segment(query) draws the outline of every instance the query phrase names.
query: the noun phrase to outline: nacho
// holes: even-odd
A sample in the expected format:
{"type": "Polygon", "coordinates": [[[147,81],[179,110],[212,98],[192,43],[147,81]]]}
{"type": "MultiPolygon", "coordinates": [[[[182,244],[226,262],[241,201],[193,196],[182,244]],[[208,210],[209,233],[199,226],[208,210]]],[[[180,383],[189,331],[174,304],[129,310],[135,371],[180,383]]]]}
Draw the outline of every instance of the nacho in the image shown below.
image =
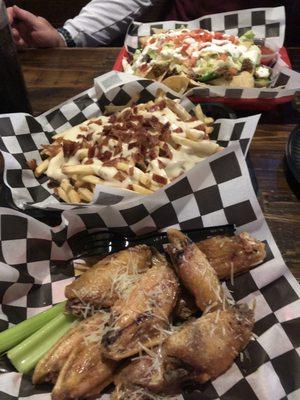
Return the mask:
{"type": "Polygon", "coordinates": [[[272,71],[269,67],[261,64],[262,50],[254,41],[254,35],[250,30],[240,37],[218,32],[212,32],[202,29],[189,29],[183,27],[179,29],[163,30],[155,30],[153,35],[141,37],[140,42],[141,47],[135,51],[131,63],[124,65],[124,71],[133,74],[162,82],[173,90],[181,94],[194,87],[207,87],[207,85],[237,87],[260,87],[269,85],[272,71]]]}

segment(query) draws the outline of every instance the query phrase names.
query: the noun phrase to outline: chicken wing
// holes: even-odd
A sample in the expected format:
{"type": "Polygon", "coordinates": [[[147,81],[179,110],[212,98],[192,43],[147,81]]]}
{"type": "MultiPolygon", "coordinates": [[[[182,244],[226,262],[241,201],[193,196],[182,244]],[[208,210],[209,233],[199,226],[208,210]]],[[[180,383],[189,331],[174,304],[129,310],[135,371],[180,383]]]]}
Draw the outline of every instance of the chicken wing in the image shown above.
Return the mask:
{"type": "Polygon", "coordinates": [[[38,363],[35,368],[32,380],[35,385],[42,382],[55,382],[59,373],[73,349],[77,347],[80,342],[94,329],[95,325],[103,323],[103,317],[102,313],[97,313],[92,316],[78,323],[65,334],[46,354],[38,363]]]}
{"type": "Polygon", "coordinates": [[[203,312],[223,307],[225,303],[225,297],[216,273],[209,263],[205,255],[193,242],[180,231],[173,229],[169,229],[167,233],[170,243],[168,247],[168,252],[175,267],[177,273],[182,283],[194,297],[197,305],[203,312]]]}
{"type": "Polygon", "coordinates": [[[238,235],[232,236],[216,236],[196,243],[199,248],[206,256],[209,262],[216,272],[219,279],[225,278],[229,278],[234,274],[242,273],[262,262],[266,258],[265,244],[252,237],[247,233],[243,232],[238,235]]]}
{"type": "MultiPolygon", "coordinates": [[[[180,361],[183,365],[192,367],[193,371],[189,378],[202,383],[215,378],[226,371],[232,364],[235,358],[245,347],[248,343],[251,337],[251,333],[254,323],[254,318],[253,311],[243,304],[226,310],[219,310],[209,313],[194,321],[186,324],[184,327],[167,338],[163,345],[163,350],[166,358],[170,357],[180,361]]],[[[165,379],[168,381],[170,379],[168,375],[173,374],[172,370],[166,369],[165,379]]]]}
{"type": "MultiPolygon", "coordinates": [[[[181,387],[184,382],[193,380],[202,383],[215,378],[226,371],[230,367],[238,353],[246,346],[250,339],[252,327],[254,323],[253,312],[244,306],[237,306],[226,310],[218,310],[205,315],[198,319],[187,323],[168,337],[161,345],[140,356],[122,369],[115,378],[114,382],[119,393],[123,393],[130,383],[131,387],[142,388],[153,393],[173,395],[181,392],[181,387]]],[[[124,399],[121,396],[115,399],[124,399]]]]}
{"type": "Polygon", "coordinates": [[[142,346],[151,347],[155,346],[163,340],[162,330],[169,326],[169,319],[172,311],[176,303],[179,287],[177,279],[173,271],[169,266],[164,256],[160,255],[153,256],[153,267],[143,274],[142,274],[139,280],[133,287],[126,298],[121,299],[115,303],[111,310],[111,316],[107,326],[107,331],[102,340],[103,354],[108,358],[116,360],[120,360],[135,354],[140,351],[142,346]]]}
{"type": "Polygon", "coordinates": [[[87,398],[98,394],[113,381],[113,374],[117,366],[114,361],[103,359],[101,352],[101,341],[105,323],[107,320],[107,316],[97,317],[96,313],[93,321],[88,332],[82,340],[74,347],[67,360],[64,364],[58,376],[58,378],[52,392],[52,400],[69,400],[81,398],[87,398]]]}
{"type": "Polygon", "coordinates": [[[118,298],[120,298],[130,285],[133,282],[137,279],[139,274],[147,270],[151,264],[151,249],[145,245],[139,245],[108,256],[100,261],[65,288],[65,295],[68,300],[66,308],[75,315],[87,314],[88,310],[92,308],[107,308],[112,306],[118,298]]]}

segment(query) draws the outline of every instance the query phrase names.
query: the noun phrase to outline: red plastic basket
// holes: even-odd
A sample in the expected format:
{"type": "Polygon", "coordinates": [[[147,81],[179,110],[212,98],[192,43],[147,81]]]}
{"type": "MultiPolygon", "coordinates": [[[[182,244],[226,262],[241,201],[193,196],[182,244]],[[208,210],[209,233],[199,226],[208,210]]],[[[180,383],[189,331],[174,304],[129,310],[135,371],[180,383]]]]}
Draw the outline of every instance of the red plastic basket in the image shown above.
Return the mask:
{"type": "MultiPolygon", "coordinates": [[[[261,110],[263,111],[272,109],[281,104],[289,102],[293,99],[293,96],[288,96],[272,99],[265,100],[261,99],[229,99],[221,97],[205,98],[198,98],[192,95],[191,100],[196,103],[199,102],[216,102],[225,104],[231,107],[236,109],[253,110],[261,110]]],[[[123,72],[122,61],[124,57],[128,58],[128,54],[124,46],[119,53],[112,70],[123,72]]],[[[282,60],[291,68],[291,64],[286,48],[282,47],[279,52],[282,60]]]]}

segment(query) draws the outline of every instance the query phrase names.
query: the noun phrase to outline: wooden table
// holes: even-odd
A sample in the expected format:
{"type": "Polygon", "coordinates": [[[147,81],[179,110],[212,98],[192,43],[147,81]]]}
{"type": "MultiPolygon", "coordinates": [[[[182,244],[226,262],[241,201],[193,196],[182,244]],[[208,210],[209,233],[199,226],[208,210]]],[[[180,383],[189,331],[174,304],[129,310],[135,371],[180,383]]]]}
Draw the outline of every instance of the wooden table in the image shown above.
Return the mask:
{"type": "MultiPolygon", "coordinates": [[[[259,189],[258,197],[268,223],[278,245],[287,264],[297,278],[300,279],[300,191],[291,175],[286,169],[284,158],[285,146],[289,135],[299,121],[298,113],[293,108],[291,104],[281,106],[275,110],[264,113],[251,146],[250,155],[257,178],[259,189]]],[[[39,114],[92,86],[93,78],[110,70],[119,51],[117,48],[100,48],[96,49],[69,49],[27,50],[19,54],[24,72],[34,113],[39,114]]],[[[300,48],[290,48],[289,52],[294,69],[300,71],[300,48]]]]}

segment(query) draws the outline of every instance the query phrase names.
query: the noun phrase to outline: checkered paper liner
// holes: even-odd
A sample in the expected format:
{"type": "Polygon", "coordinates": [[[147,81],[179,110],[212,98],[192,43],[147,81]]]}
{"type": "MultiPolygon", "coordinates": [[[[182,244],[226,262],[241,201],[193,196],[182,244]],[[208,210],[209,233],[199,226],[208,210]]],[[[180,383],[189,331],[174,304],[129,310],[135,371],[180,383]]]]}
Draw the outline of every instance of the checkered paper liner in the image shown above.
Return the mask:
{"type": "MultiPolygon", "coordinates": [[[[300,391],[299,369],[300,337],[300,291],[297,282],[287,268],[268,228],[251,185],[248,169],[240,146],[236,143],[224,150],[221,158],[217,155],[203,161],[201,176],[193,180],[198,171],[194,170],[190,175],[177,181],[176,186],[165,192],[166,204],[161,204],[146,197],[143,202],[137,199],[128,205],[120,204],[102,210],[96,207],[64,211],[62,224],[54,229],[19,212],[4,208],[0,209],[0,293],[2,305],[0,311],[0,330],[4,329],[42,311],[64,299],[64,287],[74,279],[74,268],[66,261],[76,254],[76,239],[80,233],[97,229],[114,229],[125,234],[139,233],[159,229],[164,230],[170,226],[181,229],[232,223],[236,224],[238,232],[245,231],[266,243],[267,257],[263,264],[234,279],[234,285],[228,282],[224,283],[237,302],[256,303],[254,332],[257,339],[250,342],[242,357],[237,359],[230,369],[215,380],[182,395],[177,399],[194,400],[208,399],[213,400],[257,399],[261,400],[298,399],[300,391]]],[[[30,383],[30,377],[15,372],[6,360],[2,359],[0,363],[0,398],[4,400],[50,400],[51,387],[45,384],[36,388],[30,383]]]]}
{"type": "MultiPolygon", "coordinates": [[[[129,27],[125,41],[125,45],[127,52],[133,54],[139,45],[139,37],[150,35],[154,33],[153,28],[162,29],[170,29],[179,28],[183,26],[193,29],[201,28],[213,31],[218,31],[232,35],[236,35],[240,36],[250,29],[254,32],[256,38],[264,40],[265,45],[275,50],[282,48],[284,42],[285,28],[285,11],[284,7],[277,7],[273,8],[259,8],[222,13],[205,16],[201,18],[190,21],[165,21],[153,23],[145,23],[133,22],[129,27]]],[[[287,65],[278,54],[278,59],[276,63],[273,67],[272,82],[270,88],[231,88],[219,86],[208,86],[205,88],[195,88],[188,91],[186,95],[199,98],[216,97],[223,97],[229,99],[258,99],[267,101],[271,99],[295,95],[296,91],[300,91],[300,74],[288,68],[287,65]]]]}
{"type": "MultiPolygon", "coordinates": [[[[35,207],[44,209],[61,210],[71,209],[75,207],[59,201],[48,186],[49,179],[45,176],[37,179],[27,165],[27,161],[34,159],[39,163],[41,159],[39,152],[41,145],[49,143],[54,132],[61,132],[86,120],[101,114],[107,105],[113,105],[118,106],[127,104],[133,97],[140,96],[140,102],[146,102],[155,98],[158,88],[163,89],[169,97],[176,98],[175,93],[162,84],[113,71],[96,78],[94,87],[36,118],[30,115],[21,113],[15,114],[8,114],[0,116],[0,147],[4,160],[4,181],[10,190],[15,204],[18,208],[35,207]]],[[[211,138],[222,146],[226,147],[238,142],[246,155],[258,122],[259,115],[234,120],[228,119],[215,120],[214,131],[211,138]]],[[[114,206],[119,203],[127,203],[137,199],[146,198],[136,193],[104,185],[97,185],[93,199],[93,203],[104,209],[108,206],[114,206]]],[[[148,197],[153,200],[163,202],[167,191],[172,191],[176,186],[176,181],[148,197]]],[[[186,98],[181,98],[181,104],[189,111],[193,110],[194,104],[186,98]]],[[[199,162],[193,169],[193,173],[200,177],[203,163],[199,162]]]]}

